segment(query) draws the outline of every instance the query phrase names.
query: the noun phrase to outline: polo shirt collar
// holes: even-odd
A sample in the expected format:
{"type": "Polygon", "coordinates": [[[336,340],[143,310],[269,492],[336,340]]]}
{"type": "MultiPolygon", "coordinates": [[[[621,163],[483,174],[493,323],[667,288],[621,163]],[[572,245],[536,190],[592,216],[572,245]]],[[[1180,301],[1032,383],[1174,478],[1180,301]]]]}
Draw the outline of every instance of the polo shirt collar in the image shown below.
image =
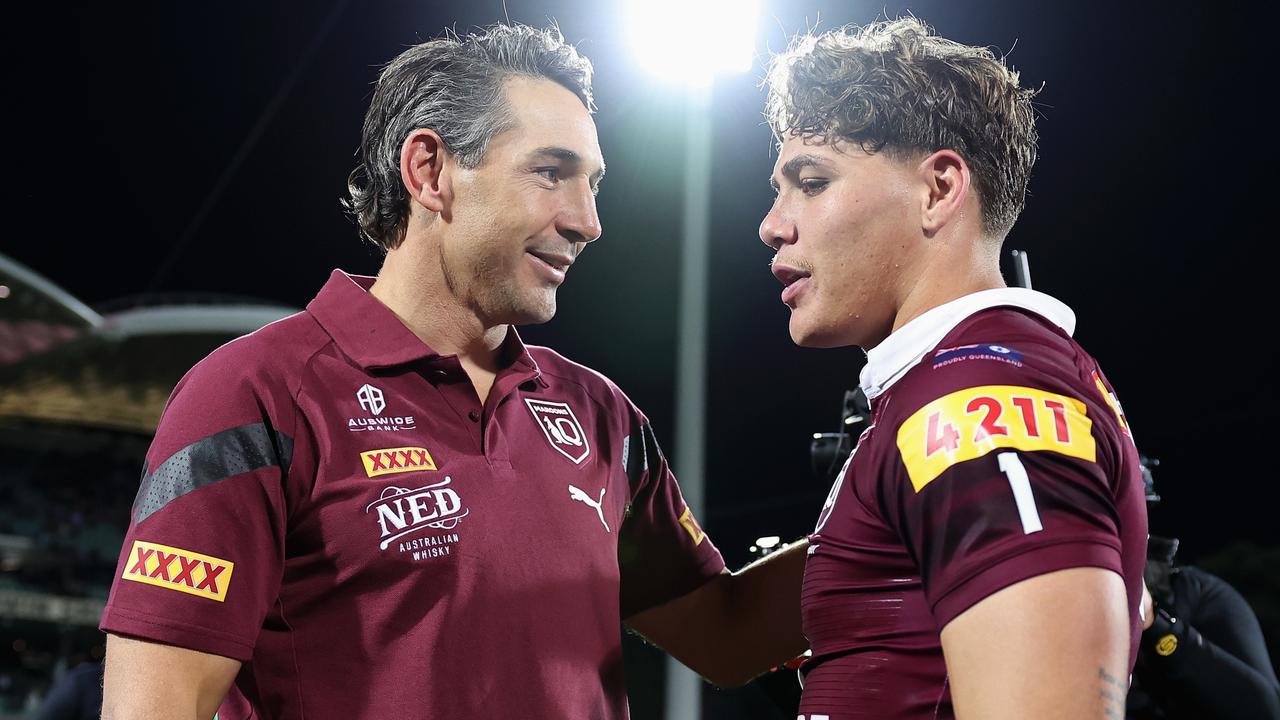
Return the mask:
{"type": "Polygon", "coordinates": [[[1007,306],[1025,309],[1042,316],[1062,328],[1069,336],[1073,333],[1076,319],[1073,311],[1064,303],[1046,294],[1024,288],[998,288],[973,293],[933,308],[908,322],[867,353],[867,361],[861,372],[860,384],[868,399],[874,399],[902,377],[964,320],[976,313],[990,308],[1007,306]]]}
{"type": "MultiPolygon", "coordinates": [[[[368,292],[377,278],[349,274],[336,268],[319,293],[307,306],[307,310],[330,336],[344,353],[365,370],[398,366],[418,361],[430,361],[444,358],[405,326],[393,312],[368,292]]],[[[514,326],[509,326],[504,343],[503,356],[512,359],[512,366],[522,366],[536,377],[540,376],[540,369],[524,344],[514,326]]]]}

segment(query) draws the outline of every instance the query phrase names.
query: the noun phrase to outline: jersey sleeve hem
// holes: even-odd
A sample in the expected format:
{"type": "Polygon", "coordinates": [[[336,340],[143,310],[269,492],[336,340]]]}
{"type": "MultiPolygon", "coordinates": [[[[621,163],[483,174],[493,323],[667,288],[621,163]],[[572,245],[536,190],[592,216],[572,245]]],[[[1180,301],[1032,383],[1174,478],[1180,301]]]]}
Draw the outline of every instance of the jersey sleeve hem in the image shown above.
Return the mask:
{"type": "Polygon", "coordinates": [[[1110,570],[1124,577],[1120,549],[1114,545],[1094,539],[1065,539],[1050,545],[1034,546],[1014,555],[1005,557],[974,571],[966,578],[948,589],[931,603],[940,630],[956,617],[985,598],[1018,582],[1055,571],[1078,567],[1097,567],[1110,570]]]}
{"type": "Polygon", "coordinates": [[[626,614],[621,618],[625,622],[635,615],[684,596],[696,590],[720,575],[727,566],[721,555],[717,552],[705,557],[695,570],[688,575],[682,582],[672,583],[669,587],[671,592],[662,596],[654,596],[641,606],[624,608],[626,614]]]}
{"type": "Polygon", "coordinates": [[[253,656],[254,644],[226,632],[189,623],[119,608],[108,607],[104,611],[99,628],[104,632],[151,641],[217,655],[247,663],[253,656]]]}

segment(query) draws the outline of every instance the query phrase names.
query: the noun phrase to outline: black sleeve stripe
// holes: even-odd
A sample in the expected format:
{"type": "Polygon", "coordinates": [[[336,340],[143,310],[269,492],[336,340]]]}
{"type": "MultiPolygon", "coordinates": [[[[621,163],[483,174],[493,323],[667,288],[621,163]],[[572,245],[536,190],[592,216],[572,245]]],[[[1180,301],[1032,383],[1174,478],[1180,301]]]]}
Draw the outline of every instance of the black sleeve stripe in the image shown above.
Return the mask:
{"type": "Polygon", "coordinates": [[[178,451],[153,471],[145,469],[133,508],[133,522],[138,524],[173,501],[193,491],[225,479],[267,467],[279,467],[282,474],[287,473],[293,450],[293,440],[282,433],[270,431],[264,423],[255,423],[232,428],[199,440],[178,451]]]}
{"type": "Polygon", "coordinates": [[[633,492],[637,487],[643,475],[650,471],[650,456],[658,463],[663,459],[662,451],[658,446],[652,428],[648,422],[634,428],[631,434],[623,440],[622,451],[622,464],[625,470],[633,492]]]}
{"type": "MultiPolygon", "coordinates": [[[[662,462],[666,459],[662,450],[657,441],[656,435],[653,430],[651,424],[646,423],[643,427],[647,445],[649,446],[655,462],[662,462]]],[[[648,454],[646,457],[646,470],[648,470],[648,454]]]]}

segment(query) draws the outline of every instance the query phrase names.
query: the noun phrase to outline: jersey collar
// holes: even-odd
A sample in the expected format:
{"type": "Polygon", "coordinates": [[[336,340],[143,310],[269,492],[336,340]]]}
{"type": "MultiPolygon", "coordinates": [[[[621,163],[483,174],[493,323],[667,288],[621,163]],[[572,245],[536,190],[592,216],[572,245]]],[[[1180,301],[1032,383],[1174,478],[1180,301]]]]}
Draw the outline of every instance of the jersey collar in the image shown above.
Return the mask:
{"type": "MultiPolygon", "coordinates": [[[[317,296],[308,304],[307,309],[343,352],[365,370],[393,367],[419,361],[435,361],[445,359],[415,335],[385,306],[368,292],[376,278],[349,274],[336,268],[317,296]]],[[[540,379],[540,370],[513,326],[509,326],[503,349],[503,356],[511,359],[511,366],[520,366],[532,376],[540,379]]]]}
{"type": "Polygon", "coordinates": [[[1026,309],[1044,317],[1060,327],[1069,335],[1073,333],[1075,325],[1075,314],[1066,304],[1046,294],[1024,288],[999,288],[972,293],[934,308],[915,318],[892,333],[881,343],[867,353],[867,362],[861,371],[860,384],[869,400],[881,394],[913,367],[960,323],[977,312],[996,307],[1008,306],[1026,309]]]}

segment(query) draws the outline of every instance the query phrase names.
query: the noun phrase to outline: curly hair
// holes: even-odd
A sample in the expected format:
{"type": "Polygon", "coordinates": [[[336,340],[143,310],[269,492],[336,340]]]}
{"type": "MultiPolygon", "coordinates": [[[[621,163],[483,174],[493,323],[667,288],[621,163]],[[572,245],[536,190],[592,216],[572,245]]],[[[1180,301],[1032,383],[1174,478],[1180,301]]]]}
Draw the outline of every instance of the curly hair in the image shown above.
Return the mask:
{"type": "Polygon", "coordinates": [[[962,156],[971,168],[982,210],[983,232],[1002,238],[1014,224],[1023,207],[1031,170],[1036,158],[1037,137],[1032,99],[1038,91],[1019,87],[1019,75],[987,48],[968,46],[937,36],[932,28],[912,16],[863,26],[848,25],[817,35],[806,33],[794,39],[788,50],[773,57],[767,76],[766,118],[779,142],[787,136],[814,138],[823,143],[839,140],[854,143],[867,153],[884,152],[901,160],[949,148],[962,156]]]}
{"type": "Polygon", "coordinates": [[[515,122],[504,92],[504,82],[511,77],[548,78],[575,93],[589,111],[594,111],[591,84],[593,70],[590,61],[564,40],[558,28],[540,29],[520,24],[497,24],[462,37],[452,33],[411,47],[389,63],[380,74],[363,127],[359,162],[348,178],[349,198],[341,202],[354,218],[363,237],[388,252],[403,243],[410,209],[399,167],[402,142],[417,128],[434,129],[463,167],[473,168],[480,164],[491,140],[515,122]]]}

